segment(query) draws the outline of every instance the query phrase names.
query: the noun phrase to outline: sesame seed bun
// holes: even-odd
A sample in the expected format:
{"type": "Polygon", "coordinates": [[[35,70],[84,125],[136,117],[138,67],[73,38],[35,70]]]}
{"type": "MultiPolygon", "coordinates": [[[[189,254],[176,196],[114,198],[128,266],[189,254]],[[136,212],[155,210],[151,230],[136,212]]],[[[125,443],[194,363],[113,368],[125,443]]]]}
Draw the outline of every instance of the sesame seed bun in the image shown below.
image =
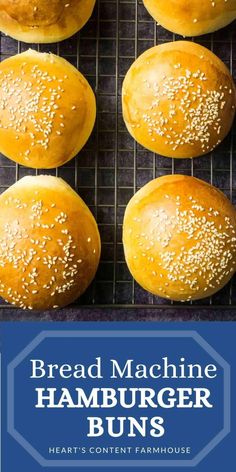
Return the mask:
{"type": "Polygon", "coordinates": [[[87,288],[95,276],[100,256],[100,238],[96,222],[89,209],[83,201],[66,182],[56,177],[42,175],[25,177],[12,186],[0,196],[0,296],[12,304],[22,308],[43,310],[62,307],[76,300],[87,288]]]}
{"type": "Polygon", "coordinates": [[[236,95],[234,83],[229,71],[220,59],[207,49],[193,42],[177,41],[156,46],[143,53],[132,65],[127,73],[123,83],[122,98],[124,119],[129,132],[139,143],[148,149],[164,156],[178,158],[190,158],[206,154],[213,150],[227,135],[232,125],[235,113],[236,95]]]}
{"type": "Polygon", "coordinates": [[[66,60],[53,54],[41,53],[31,50],[4,60],[0,65],[0,152],[17,163],[34,168],[53,168],[62,165],[74,157],[82,148],[91,134],[94,125],[96,112],[96,106],[94,94],[89,84],[82,74],[66,60]]]}
{"type": "Polygon", "coordinates": [[[150,14],[158,23],[167,29],[177,34],[185,36],[198,36],[216,31],[224,27],[236,19],[236,0],[190,0],[143,0],[143,2],[150,14]]]}
{"type": "Polygon", "coordinates": [[[236,269],[236,211],[228,199],[217,189],[205,182],[192,177],[180,175],[168,175],[151,181],[135,194],[130,201],[126,209],[123,228],[123,239],[126,261],[133,276],[142,287],[152,293],[161,297],[179,301],[202,299],[215,293],[219,290],[230,280],[236,269]]]}
{"type": "Polygon", "coordinates": [[[28,43],[51,43],[63,40],[68,38],[81,29],[91,16],[96,0],[8,0],[0,0],[0,30],[6,34],[18,40],[28,43]]]}

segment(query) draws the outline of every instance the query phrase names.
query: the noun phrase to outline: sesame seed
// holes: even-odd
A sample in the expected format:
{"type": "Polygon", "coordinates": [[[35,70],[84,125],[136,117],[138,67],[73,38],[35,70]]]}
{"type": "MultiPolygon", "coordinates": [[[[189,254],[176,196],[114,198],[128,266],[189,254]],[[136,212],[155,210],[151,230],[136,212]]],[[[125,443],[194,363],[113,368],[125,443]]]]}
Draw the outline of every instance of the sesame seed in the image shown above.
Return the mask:
{"type": "MultiPolygon", "coordinates": [[[[43,65],[37,64],[30,65],[25,62],[20,65],[20,71],[22,75],[16,78],[12,69],[7,69],[4,74],[0,76],[1,95],[0,100],[0,110],[6,111],[7,115],[5,129],[11,129],[16,132],[16,139],[20,140],[22,136],[28,131],[29,140],[28,149],[18,153],[20,157],[24,155],[25,160],[29,161],[29,156],[30,150],[36,146],[40,146],[43,150],[47,150],[49,146],[54,124],[56,114],[55,111],[60,109],[60,104],[62,96],[65,91],[62,87],[58,88],[58,81],[63,82],[67,75],[62,77],[51,74],[43,69],[43,65]],[[30,80],[31,75],[38,86],[30,80]],[[37,117],[40,112],[43,118],[37,117]],[[51,83],[51,88],[45,85],[51,83]],[[57,91],[60,90],[60,95],[57,91]]],[[[60,113],[60,118],[64,121],[64,115],[60,113]]],[[[59,127],[65,127],[62,120],[59,127]]],[[[34,7],[35,12],[38,7],[34,7]]]]}
{"type": "Polygon", "coordinates": [[[212,147],[212,139],[214,136],[218,145],[222,131],[221,122],[223,113],[227,106],[232,100],[230,96],[230,89],[232,95],[232,87],[227,86],[227,89],[215,89],[210,83],[208,73],[200,67],[191,72],[178,62],[172,66],[175,70],[173,74],[168,76],[164,74],[158,83],[153,74],[153,78],[149,80],[145,79],[144,86],[149,89],[150,103],[140,115],[133,112],[132,121],[132,129],[141,127],[146,130],[147,138],[151,142],[155,143],[158,137],[163,139],[163,144],[169,147],[170,154],[178,149],[180,150],[186,146],[196,146],[199,150],[199,154],[210,152],[212,147]],[[180,128],[176,126],[178,122],[184,123],[180,128]],[[160,107],[163,100],[165,104],[164,110],[160,107]]]}
{"type": "MultiPolygon", "coordinates": [[[[166,200],[171,199],[173,207],[171,213],[166,209],[159,207],[158,200],[149,213],[149,219],[151,226],[151,232],[142,229],[147,227],[145,207],[140,207],[136,215],[132,218],[133,222],[132,232],[129,237],[134,238],[134,254],[130,254],[133,260],[141,257],[147,260],[151,271],[151,276],[155,277],[156,293],[161,292],[159,285],[159,279],[167,279],[165,286],[173,292],[188,292],[188,300],[196,298],[199,291],[212,289],[216,291],[225,279],[226,274],[234,271],[236,264],[236,232],[233,217],[225,216],[224,231],[221,222],[223,214],[206,200],[203,205],[202,199],[197,196],[190,195],[183,199],[180,195],[176,196],[165,194],[166,200]],[[187,243],[178,246],[177,241],[186,241],[187,243]]],[[[166,298],[168,294],[163,292],[166,298]]]]}

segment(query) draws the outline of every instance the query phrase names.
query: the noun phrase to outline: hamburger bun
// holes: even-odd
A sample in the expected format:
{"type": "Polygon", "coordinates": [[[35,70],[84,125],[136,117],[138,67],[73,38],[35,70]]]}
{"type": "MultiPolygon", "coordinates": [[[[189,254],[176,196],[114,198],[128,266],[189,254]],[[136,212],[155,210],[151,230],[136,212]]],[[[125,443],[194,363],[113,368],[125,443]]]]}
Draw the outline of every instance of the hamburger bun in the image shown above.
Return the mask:
{"type": "Polygon", "coordinates": [[[74,67],[64,59],[55,55],[28,50],[28,51],[4,60],[0,65],[0,152],[17,163],[34,168],[53,168],[62,165],[74,157],[85,144],[91,133],[95,122],[96,108],[94,93],[84,76],[74,67]]]}
{"type": "Polygon", "coordinates": [[[168,175],[151,181],[135,194],[130,201],[126,209],[123,228],[123,239],[126,262],[133,277],[143,288],[152,293],[161,297],[179,301],[197,300],[213,295],[229,281],[236,269],[236,211],[228,199],[217,189],[205,182],[192,177],[180,175],[168,175]]]}
{"type": "Polygon", "coordinates": [[[123,83],[122,97],[123,115],[128,131],[141,145],[154,152],[168,157],[181,158],[191,158],[209,153],[226,137],[232,125],[235,113],[236,95],[234,83],[229,71],[220,59],[207,49],[195,43],[184,41],[177,41],[156,46],[143,53],[132,65],[127,73],[123,83]]]}
{"type": "Polygon", "coordinates": [[[91,16],[96,0],[19,0],[0,0],[0,30],[4,33],[20,41],[28,43],[51,43],[60,41],[68,38],[81,29],[91,16]]]}
{"type": "Polygon", "coordinates": [[[143,0],[144,5],[154,20],[167,29],[174,33],[185,36],[197,36],[202,35],[216,31],[224,27],[236,19],[236,0],[181,0],[143,0]]]}
{"type": "Polygon", "coordinates": [[[22,309],[32,309],[43,310],[62,307],[76,300],[87,288],[95,276],[100,256],[100,238],[96,222],[89,209],[80,197],[63,180],[56,177],[42,175],[25,177],[20,180],[3,193],[0,197],[0,296],[10,303],[22,309]]]}

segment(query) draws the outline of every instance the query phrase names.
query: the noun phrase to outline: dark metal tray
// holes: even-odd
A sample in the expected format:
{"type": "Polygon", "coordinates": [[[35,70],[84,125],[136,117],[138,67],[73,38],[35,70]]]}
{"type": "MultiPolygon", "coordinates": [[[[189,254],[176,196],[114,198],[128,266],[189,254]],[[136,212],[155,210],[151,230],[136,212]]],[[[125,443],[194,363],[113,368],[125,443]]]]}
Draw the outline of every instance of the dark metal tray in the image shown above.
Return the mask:
{"type": "MultiPolygon", "coordinates": [[[[121,238],[123,214],[128,201],[136,190],[155,177],[171,173],[179,173],[196,176],[213,184],[222,190],[232,201],[236,202],[236,162],[233,158],[236,152],[236,130],[234,125],[232,132],[220,146],[210,155],[192,160],[174,160],[155,155],[135,143],[126,130],[122,119],[120,95],[123,78],[129,67],[138,55],[148,48],[159,43],[181,39],[156,24],[145,9],[142,3],[135,0],[98,0],[91,19],[79,34],[61,43],[48,45],[27,45],[1,35],[1,60],[31,47],[43,52],[51,52],[61,55],[77,67],[86,76],[97,95],[97,122],[90,140],[77,158],[60,168],[49,171],[37,171],[17,165],[0,155],[0,193],[24,175],[45,173],[60,176],[76,189],[92,210],[98,222],[102,240],[102,258],[95,281],[85,294],[77,303],[75,307],[107,307],[160,309],[164,313],[170,310],[176,312],[199,309],[233,311],[236,306],[236,278],[216,295],[208,299],[186,304],[174,303],[151,295],[143,290],[133,281],[125,263],[121,238]]],[[[193,39],[215,52],[228,66],[236,79],[236,22],[214,34],[193,39]]],[[[2,301],[0,307],[9,310],[9,306],[2,301]]]]}

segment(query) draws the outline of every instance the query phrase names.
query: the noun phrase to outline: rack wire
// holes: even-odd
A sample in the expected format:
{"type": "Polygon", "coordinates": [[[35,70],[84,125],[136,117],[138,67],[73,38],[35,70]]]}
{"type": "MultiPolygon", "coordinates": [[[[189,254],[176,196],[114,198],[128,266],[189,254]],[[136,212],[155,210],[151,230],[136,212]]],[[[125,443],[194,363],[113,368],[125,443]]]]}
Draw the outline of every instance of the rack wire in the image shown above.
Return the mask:
{"type": "MultiPolygon", "coordinates": [[[[235,278],[219,293],[208,299],[183,304],[171,302],[152,295],[142,289],[133,280],[125,262],[122,243],[122,225],[124,210],[129,200],[138,189],[152,179],[165,174],[178,173],[197,176],[220,188],[235,204],[236,200],[236,166],[234,158],[236,150],[236,130],[234,125],[231,133],[221,145],[210,155],[192,160],[175,160],[156,155],[139,146],[131,137],[125,127],[122,117],[120,96],[122,83],[125,73],[138,55],[148,48],[160,43],[182,39],[156,24],[145,9],[142,2],[135,0],[98,0],[92,17],[82,31],[73,37],[60,43],[48,45],[27,45],[2,35],[0,48],[1,60],[25,50],[31,47],[39,51],[56,53],[69,61],[85,75],[96,93],[97,99],[97,122],[91,137],[79,156],[62,167],[52,170],[34,170],[17,165],[0,155],[0,193],[24,175],[45,173],[62,177],[78,192],[88,205],[97,219],[102,241],[102,257],[96,278],[91,286],[76,304],[81,306],[108,307],[150,307],[169,308],[173,304],[177,310],[183,307],[193,309],[201,307],[230,308],[236,307],[236,282],[235,278]]],[[[214,34],[193,39],[214,52],[228,65],[236,80],[236,23],[214,34]]],[[[3,301],[0,308],[10,308],[3,301]]]]}

